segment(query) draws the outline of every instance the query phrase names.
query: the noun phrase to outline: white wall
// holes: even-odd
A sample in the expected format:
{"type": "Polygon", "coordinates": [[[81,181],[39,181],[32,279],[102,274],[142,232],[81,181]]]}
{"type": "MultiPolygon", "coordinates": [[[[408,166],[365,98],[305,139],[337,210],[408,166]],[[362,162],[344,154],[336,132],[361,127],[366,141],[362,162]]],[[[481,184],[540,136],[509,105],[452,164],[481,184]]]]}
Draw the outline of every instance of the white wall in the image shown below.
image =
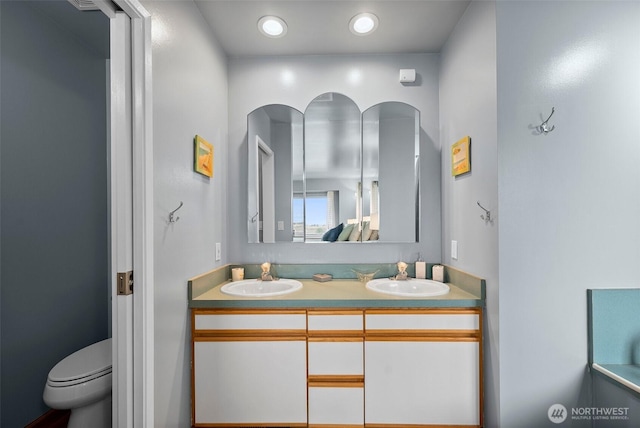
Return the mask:
{"type": "MultiPolygon", "coordinates": [[[[539,2],[497,2],[498,126],[499,253],[500,311],[500,369],[501,425],[509,428],[555,426],[547,419],[547,409],[556,402],[568,407],[591,405],[590,378],[585,374],[587,355],[586,288],[638,287],[640,283],[640,136],[640,114],[640,3],[624,1],[606,2],[595,1],[539,2]],[[547,135],[536,135],[534,128],[549,114],[553,106],[557,111],[549,122],[557,128],[547,135]]],[[[569,426],[591,426],[589,422],[570,421],[569,426]]]]}
{"type": "Polygon", "coordinates": [[[267,260],[278,263],[301,263],[311,260],[317,263],[380,262],[415,261],[419,251],[426,261],[440,262],[440,167],[438,117],[438,55],[407,54],[403,55],[382,55],[304,56],[230,59],[229,66],[229,160],[227,165],[229,176],[229,195],[237,195],[230,199],[228,231],[231,262],[261,262],[267,260]],[[317,96],[326,92],[338,92],[348,96],[355,101],[361,111],[382,101],[401,101],[412,105],[421,111],[422,130],[421,141],[422,207],[421,242],[414,244],[387,244],[363,245],[354,251],[353,245],[305,244],[293,243],[259,244],[247,244],[247,202],[245,197],[247,182],[247,115],[256,108],[268,104],[287,104],[301,111],[317,96]],[[418,84],[403,86],[398,81],[400,68],[415,68],[419,76],[418,84]]]}
{"type": "Polygon", "coordinates": [[[190,2],[145,1],[142,5],[152,14],[153,48],[153,85],[155,237],[155,423],[156,427],[187,427],[190,422],[190,387],[189,360],[190,321],[188,316],[187,279],[226,263],[227,242],[224,226],[227,222],[226,216],[227,107],[226,59],[194,3],[190,2]],[[215,146],[214,177],[210,179],[193,171],[193,138],[198,133],[215,146]],[[175,224],[168,224],[168,213],[179,205],[180,200],[185,204],[177,214],[180,218],[175,224]],[[215,262],[215,242],[222,242],[222,261],[215,262]]]}
{"type": "Polygon", "coordinates": [[[494,2],[474,1],[468,7],[446,44],[441,54],[440,81],[440,119],[442,154],[443,262],[486,279],[486,313],[484,334],[485,426],[490,427],[498,426],[500,404],[498,289],[498,224],[500,217],[498,210],[497,167],[497,139],[496,116],[497,108],[496,75],[496,23],[494,2]],[[451,174],[451,145],[468,134],[471,138],[471,172],[455,179],[451,174]],[[497,219],[492,223],[487,223],[479,217],[484,212],[476,205],[477,201],[491,211],[491,215],[497,219]],[[451,259],[450,240],[458,240],[458,260],[451,259]]]}

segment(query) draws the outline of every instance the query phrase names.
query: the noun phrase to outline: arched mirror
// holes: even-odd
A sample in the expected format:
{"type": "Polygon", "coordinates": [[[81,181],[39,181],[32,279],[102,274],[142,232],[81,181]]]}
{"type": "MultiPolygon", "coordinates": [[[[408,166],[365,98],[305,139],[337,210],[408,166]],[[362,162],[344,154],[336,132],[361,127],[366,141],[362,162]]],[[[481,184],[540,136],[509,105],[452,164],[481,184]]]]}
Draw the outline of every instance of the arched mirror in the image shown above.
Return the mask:
{"type": "Polygon", "coordinates": [[[295,227],[292,206],[293,183],[302,179],[303,171],[303,113],[288,106],[274,104],[258,108],[248,115],[248,216],[247,223],[249,243],[271,243],[279,241],[293,241],[295,227]]]}
{"type": "Polygon", "coordinates": [[[304,113],[285,105],[266,105],[248,114],[248,243],[295,242],[351,243],[356,242],[417,242],[419,237],[419,160],[420,112],[412,106],[399,102],[385,102],[369,108],[362,114],[353,100],[339,93],[326,93],[315,98],[307,107],[304,113]]]}
{"type": "Polygon", "coordinates": [[[368,109],[362,114],[363,132],[363,223],[365,232],[368,225],[379,242],[417,242],[419,238],[419,163],[420,112],[408,104],[399,102],[384,102],[368,109]]]}
{"type": "MultiPolygon", "coordinates": [[[[336,241],[346,224],[358,224],[361,214],[361,201],[358,196],[361,177],[361,113],[355,102],[345,95],[334,93],[326,93],[317,97],[308,105],[304,115],[304,185],[295,187],[294,200],[303,199],[305,225],[304,236],[300,236],[305,242],[336,241]]],[[[350,240],[357,240],[355,233],[350,240]]],[[[345,241],[346,232],[341,236],[345,241]]]]}

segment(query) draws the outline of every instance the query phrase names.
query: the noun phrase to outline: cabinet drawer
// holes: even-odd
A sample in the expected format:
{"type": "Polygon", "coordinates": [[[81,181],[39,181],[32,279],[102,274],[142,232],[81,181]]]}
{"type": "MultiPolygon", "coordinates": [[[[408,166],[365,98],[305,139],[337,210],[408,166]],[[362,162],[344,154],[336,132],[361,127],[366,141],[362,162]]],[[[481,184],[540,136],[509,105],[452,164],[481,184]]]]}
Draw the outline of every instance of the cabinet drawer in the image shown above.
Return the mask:
{"type": "Polygon", "coordinates": [[[310,311],[308,315],[308,331],[310,332],[349,331],[363,331],[363,315],[361,311],[352,311],[336,312],[310,311]]]}
{"type": "Polygon", "coordinates": [[[361,387],[310,387],[308,394],[308,406],[309,426],[324,424],[331,424],[342,427],[354,426],[355,427],[364,425],[364,413],[363,409],[364,401],[364,389],[361,387]]]}
{"type": "Polygon", "coordinates": [[[363,368],[363,353],[364,345],[362,339],[356,339],[353,341],[314,341],[309,338],[308,347],[308,371],[309,375],[360,375],[364,373],[363,368]]]}
{"type": "Polygon", "coordinates": [[[194,329],[197,330],[300,330],[306,330],[306,315],[304,311],[298,312],[286,313],[236,313],[204,314],[196,313],[194,317],[194,329]]]}
{"type": "Polygon", "coordinates": [[[459,314],[451,313],[416,314],[406,313],[390,313],[388,314],[366,313],[366,331],[377,330],[478,330],[480,325],[479,315],[476,313],[463,313],[459,314]]]}

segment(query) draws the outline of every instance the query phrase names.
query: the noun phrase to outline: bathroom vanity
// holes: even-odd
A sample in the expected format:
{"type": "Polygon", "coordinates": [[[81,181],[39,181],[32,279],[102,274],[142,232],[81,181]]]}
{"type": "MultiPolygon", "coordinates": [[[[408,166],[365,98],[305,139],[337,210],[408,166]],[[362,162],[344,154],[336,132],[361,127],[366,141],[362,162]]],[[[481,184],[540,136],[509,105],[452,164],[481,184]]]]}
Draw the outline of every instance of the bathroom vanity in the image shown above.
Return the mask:
{"type": "Polygon", "coordinates": [[[451,290],[447,295],[430,298],[420,298],[388,296],[368,290],[362,282],[350,279],[322,283],[301,279],[304,288],[291,294],[269,298],[245,298],[221,294],[219,280],[225,276],[215,272],[190,281],[190,296],[192,351],[192,427],[232,426],[245,427],[321,427],[482,426],[482,332],[483,282],[476,295],[468,287],[462,288],[450,283],[451,290]]]}

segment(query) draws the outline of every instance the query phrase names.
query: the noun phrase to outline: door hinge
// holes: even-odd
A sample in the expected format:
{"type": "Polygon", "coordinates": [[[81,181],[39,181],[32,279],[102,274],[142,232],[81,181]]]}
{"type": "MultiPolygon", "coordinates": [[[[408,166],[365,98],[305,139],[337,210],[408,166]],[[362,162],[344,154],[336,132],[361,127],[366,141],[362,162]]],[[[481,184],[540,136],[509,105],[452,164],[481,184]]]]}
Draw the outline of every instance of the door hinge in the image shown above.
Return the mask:
{"type": "Polygon", "coordinates": [[[119,272],[117,275],[117,281],[118,288],[117,295],[129,295],[133,293],[133,271],[126,272],[119,272]]]}

